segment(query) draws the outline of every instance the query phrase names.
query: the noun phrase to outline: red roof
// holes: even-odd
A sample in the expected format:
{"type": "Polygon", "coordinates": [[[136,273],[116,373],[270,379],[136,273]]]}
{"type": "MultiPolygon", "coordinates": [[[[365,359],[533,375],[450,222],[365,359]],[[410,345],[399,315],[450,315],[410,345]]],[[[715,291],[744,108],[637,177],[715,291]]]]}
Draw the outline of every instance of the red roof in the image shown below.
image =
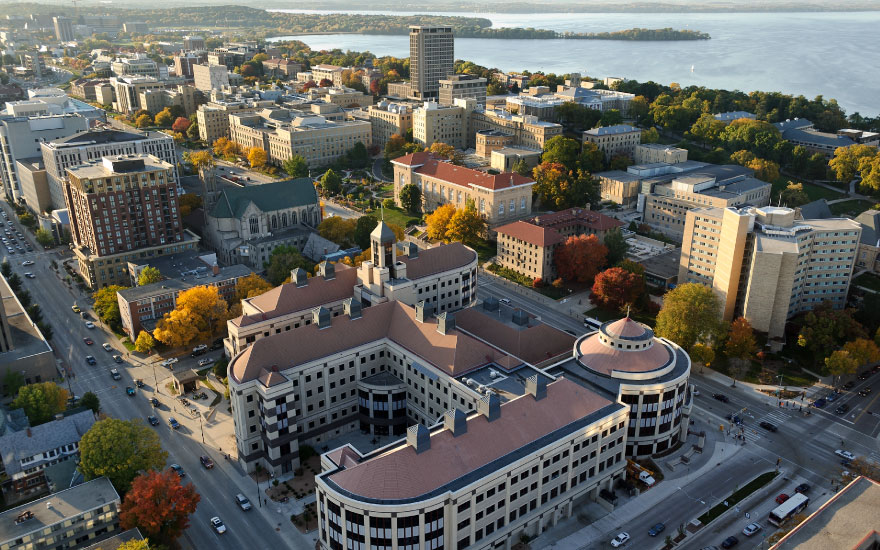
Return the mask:
{"type": "Polygon", "coordinates": [[[510,224],[505,225],[496,229],[497,233],[507,235],[533,245],[545,247],[554,245],[563,242],[565,239],[555,229],[542,227],[523,221],[517,221],[510,224]]]}
{"type": "Polygon", "coordinates": [[[493,190],[503,189],[523,185],[530,185],[535,183],[533,179],[516,173],[506,172],[499,174],[490,174],[477,170],[455,165],[428,152],[422,152],[409,154],[394,160],[395,163],[408,166],[418,166],[414,171],[420,174],[465,187],[481,187],[493,190]]]}
{"type": "Polygon", "coordinates": [[[553,227],[568,223],[575,223],[585,227],[591,228],[598,232],[604,232],[617,227],[623,227],[625,224],[621,221],[601,213],[589,210],[584,208],[575,207],[553,213],[544,214],[534,218],[534,224],[546,227],[553,227]]]}
{"type": "Polygon", "coordinates": [[[614,322],[608,325],[605,330],[611,336],[616,338],[620,337],[629,338],[637,338],[643,336],[647,332],[644,326],[628,317],[625,317],[614,322]]]}

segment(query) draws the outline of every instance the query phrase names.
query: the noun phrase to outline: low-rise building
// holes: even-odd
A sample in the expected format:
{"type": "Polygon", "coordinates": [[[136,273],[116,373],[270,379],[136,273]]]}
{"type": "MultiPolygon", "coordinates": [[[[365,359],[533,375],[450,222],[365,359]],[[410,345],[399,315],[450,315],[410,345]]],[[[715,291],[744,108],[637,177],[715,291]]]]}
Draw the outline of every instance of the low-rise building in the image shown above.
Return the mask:
{"type": "MultiPolygon", "coordinates": [[[[0,276],[0,345],[0,372],[5,373],[11,371],[19,373],[23,376],[25,384],[37,383],[55,380],[58,375],[52,348],[38,327],[30,318],[27,312],[11,289],[5,277],[0,276]]],[[[4,380],[0,379],[0,388],[4,380]]]]}
{"type": "Polygon", "coordinates": [[[37,214],[52,210],[52,204],[47,172],[41,158],[34,158],[16,160],[16,169],[18,173],[21,192],[21,197],[28,209],[37,214]]]}
{"type": "Polygon", "coordinates": [[[218,254],[221,262],[228,265],[244,264],[257,271],[262,271],[272,252],[278,245],[290,245],[302,250],[309,236],[321,221],[321,213],[314,184],[308,177],[239,188],[227,188],[212,196],[206,197],[205,204],[207,215],[204,234],[206,244],[218,254]]]}
{"type": "Polygon", "coordinates": [[[584,143],[594,143],[604,154],[607,160],[615,156],[620,155],[625,155],[633,158],[635,154],[635,148],[640,144],[641,138],[641,129],[627,125],[622,124],[611,126],[591,129],[583,132],[583,139],[584,143]]]}
{"type": "Polygon", "coordinates": [[[422,106],[415,108],[413,112],[413,141],[427,148],[435,142],[445,143],[459,149],[466,148],[468,126],[465,109],[459,106],[443,106],[435,102],[425,102],[422,106]]]}
{"type": "Polygon", "coordinates": [[[454,105],[455,99],[464,98],[470,98],[475,100],[478,105],[485,105],[487,93],[487,79],[485,78],[467,74],[456,74],[439,80],[438,102],[442,105],[454,105]]]}
{"type": "Polygon", "coordinates": [[[229,138],[229,115],[235,113],[248,113],[274,106],[274,101],[244,98],[240,100],[224,100],[218,99],[199,106],[197,112],[197,117],[200,139],[206,143],[211,144],[221,137],[229,138]]]}
{"type": "Polygon", "coordinates": [[[318,87],[309,89],[306,94],[310,100],[318,100],[338,105],[344,108],[366,108],[373,104],[373,96],[351,88],[340,86],[322,88],[318,87]]]}
{"type": "Polygon", "coordinates": [[[408,99],[412,94],[412,90],[410,82],[406,81],[402,81],[398,82],[392,82],[387,84],[387,96],[398,99],[408,99]]]}
{"type": "Polygon", "coordinates": [[[490,152],[490,167],[500,172],[509,172],[514,171],[514,167],[520,160],[524,161],[530,170],[537,166],[540,162],[542,151],[525,147],[511,146],[506,146],[490,152]]]}
{"type": "Polygon", "coordinates": [[[529,216],[532,208],[532,186],[536,184],[532,178],[509,172],[492,175],[481,171],[454,165],[427,152],[406,155],[392,161],[394,169],[394,200],[400,205],[400,190],[407,184],[416,185],[421,191],[424,211],[429,212],[444,204],[452,204],[457,208],[463,208],[471,201],[479,213],[483,216],[490,228],[529,216]]]}
{"type": "Polygon", "coordinates": [[[498,130],[514,134],[514,142],[516,146],[539,150],[543,150],[545,144],[550,138],[563,134],[563,127],[558,123],[542,121],[538,117],[530,115],[516,115],[500,110],[484,109],[468,106],[468,113],[469,119],[467,147],[475,147],[476,132],[483,130],[498,130]]]}
{"type": "Polygon", "coordinates": [[[136,55],[134,57],[126,58],[119,58],[111,63],[111,69],[114,76],[142,76],[151,77],[156,79],[160,78],[159,68],[157,62],[144,55],[136,55]]]}
{"type": "Polygon", "coordinates": [[[115,91],[115,100],[113,105],[115,110],[124,114],[131,114],[141,109],[141,104],[140,97],[142,92],[153,90],[160,90],[164,89],[164,85],[155,78],[147,76],[126,76],[110,78],[110,82],[115,91]]]}
{"type": "Polygon", "coordinates": [[[286,58],[272,58],[261,62],[265,73],[269,75],[278,77],[282,76],[290,78],[295,77],[302,68],[302,64],[286,58]]]}
{"type": "Polygon", "coordinates": [[[492,152],[513,144],[514,138],[514,134],[500,130],[480,130],[475,134],[476,154],[484,158],[491,158],[492,152]]]}
{"type": "Polygon", "coordinates": [[[384,100],[377,104],[369,106],[367,110],[372,129],[372,144],[383,150],[391,136],[396,135],[405,136],[406,132],[413,127],[413,113],[411,105],[400,103],[395,103],[384,100]]]}
{"type": "Polygon", "coordinates": [[[310,67],[312,78],[316,83],[320,83],[323,79],[332,82],[333,86],[342,86],[342,74],[345,69],[343,67],[327,64],[320,64],[310,67]]]}
{"type": "Polygon", "coordinates": [[[89,120],[91,125],[106,118],[103,110],[82,101],[68,97],[63,90],[56,88],[39,88],[28,90],[28,98],[23,100],[6,102],[5,114],[13,116],[25,116],[29,117],[73,114],[81,116],[89,120]]]}
{"type": "Polygon", "coordinates": [[[784,139],[795,145],[803,146],[811,153],[821,153],[830,159],[838,147],[846,147],[858,144],[880,147],[880,133],[851,129],[841,129],[836,133],[822,132],[814,128],[813,123],[806,119],[795,118],[774,124],[784,139]]]}
{"type": "Polygon", "coordinates": [[[634,163],[638,165],[658,163],[676,164],[686,162],[688,154],[687,149],[679,148],[668,145],[653,143],[648,144],[640,144],[635,147],[634,157],[634,163]]]}
{"type": "Polygon", "coordinates": [[[77,550],[114,535],[120,531],[120,518],[121,498],[106,477],[101,477],[55,493],[34,501],[0,513],[0,548],[7,550],[47,550],[59,548],[77,550]]]}
{"type": "Polygon", "coordinates": [[[90,409],[66,416],[62,415],[54,420],[35,426],[5,434],[0,439],[0,484],[5,502],[9,504],[31,499],[50,490],[49,481],[45,474],[44,470],[52,465],[69,460],[78,461],[79,455],[79,441],[95,422],[95,416],[90,409]]]}
{"type": "Polygon", "coordinates": [[[720,297],[723,319],[729,321],[743,315],[756,330],[767,333],[771,339],[782,337],[787,318],[809,311],[826,302],[837,308],[844,308],[860,240],[861,227],[858,222],[848,219],[797,219],[795,210],[782,207],[763,207],[723,208],[703,207],[687,211],[678,281],[702,283],[712,288],[720,297]]]}

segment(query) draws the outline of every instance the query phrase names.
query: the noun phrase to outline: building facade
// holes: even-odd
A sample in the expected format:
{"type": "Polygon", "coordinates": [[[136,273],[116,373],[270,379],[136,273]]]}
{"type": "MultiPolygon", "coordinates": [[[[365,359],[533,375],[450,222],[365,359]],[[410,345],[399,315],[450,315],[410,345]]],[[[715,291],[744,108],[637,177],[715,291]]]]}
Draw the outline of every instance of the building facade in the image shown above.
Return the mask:
{"type": "Polygon", "coordinates": [[[827,302],[837,309],[844,307],[857,255],[861,233],[860,223],[849,219],[802,220],[796,218],[796,211],[788,208],[767,206],[759,208],[700,208],[688,211],[678,281],[700,283],[713,288],[721,300],[723,318],[728,321],[743,315],[755,329],[767,333],[770,338],[782,337],[786,319],[827,302]]]}
{"type": "Polygon", "coordinates": [[[383,100],[377,104],[369,106],[367,110],[372,129],[372,144],[383,150],[389,139],[394,135],[405,136],[406,132],[413,127],[413,114],[412,107],[407,104],[394,103],[383,100]]]}
{"type": "Polygon", "coordinates": [[[127,58],[119,58],[111,63],[111,70],[114,75],[119,77],[130,76],[136,76],[151,77],[158,80],[160,76],[158,64],[153,60],[145,56],[137,55],[135,57],[127,58]]]}
{"type": "Polygon", "coordinates": [[[583,139],[584,143],[594,143],[604,154],[607,160],[615,156],[620,155],[625,155],[631,158],[634,157],[636,147],[641,143],[641,129],[632,126],[620,124],[612,126],[596,128],[588,130],[583,133],[583,139]]]}
{"type": "Polygon", "coordinates": [[[73,30],[72,20],[69,18],[61,16],[52,17],[55,30],[56,39],[60,42],[69,42],[74,40],[75,36],[73,30]]]}
{"type": "Polygon", "coordinates": [[[454,105],[456,99],[465,99],[470,98],[475,100],[478,105],[485,105],[487,93],[487,80],[486,78],[465,74],[458,74],[439,79],[438,102],[442,105],[454,105]]]}
{"type": "Polygon", "coordinates": [[[435,102],[425,102],[422,106],[415,108],[413,112],[413,138],[415,142],[427,148],[435,142],[445,143],[459,149],[466,148],[468,127],[465,109],[458,106],[442,106],[435,102]]]}
{"type": "Polygon", "coordinates": [[[543,150],[545,144],[550,138],[563,134],[563,128],[560,124],[538,120],[536,116],[522,115],[513,115],[506,112],[477,108],[469,111],[468,147],[475,147],[475,133],[482,130],[494,130],[513,133],[515,145],[538,150],[543,150]]]}
{"type": "Polygon", "coordinates": [[[634,164],[639,165],[658,163],[676,164],[686,162],[688,151],[684,149],[662,144],[651,143],[647,144],[640,144],[635,147],[634,156],[634,164]]]}
{"type": "MultiPolygon", "coordinates": [[[[58,374],[52,347],[45,338],[40,329],[32,320],[24,307],[10,287],[5,277],[0,275],[0,346],[0,372],[16,372],[21,374],[25,384],[39,383],[55,380],[58,374]]],[[[0,378],[0,389],[4,384],[0,378]]]]}
{"type": "Polygon", "coordinates": [[[209,65],[197,64],[192,67],[194,83],[195,88],[203,92],[211,92],[211,90],[218,90],[229,86],[228,68],[224,65],[208,64],[209,65]]]}
{"type": "Polygon", "coordinates": [[[156,90],[156,91],[164,90],[164,85],[155,78],[147,76],[126,76],[111,78],[110,82],[115,91],[115,96],[114,109],[119,112],[126,114],[134,113],[141,109],[141,101],[140,97],[143,92],[156,90]]]}
{"type": "Polygon", "coordinates": [[[452,27],[409,26],[411,91],[412,97],[422,100],[437,99],[439,94],[439,82],[454,73],[454,42],[452,27]]]}
{"type": "Polygon", "coordinates": [[[453,204],[457,208],[465,208],[470,201],[491,227],[530,216],[532,206],[532,187],[536,182],[531,178],[510,172],[493,175],[476,170],[454,165],[427,152],[408,154],[393,161],[395,201],[400,206],[400,189],[409,184],[416,185],[421,191],[424,211],[429,212],[444,204],[453,204]]]}
{"type": "Polygon", "coordinates": [[[247,113],[274,106],[274,102],[270,100],[248,99],[240,100],[215,100],[199,106],[197,112],[197,117],[200,139],[206,143],[211,144],[221,137],[229,138],[229,115],[233,113],[247,113]]]}

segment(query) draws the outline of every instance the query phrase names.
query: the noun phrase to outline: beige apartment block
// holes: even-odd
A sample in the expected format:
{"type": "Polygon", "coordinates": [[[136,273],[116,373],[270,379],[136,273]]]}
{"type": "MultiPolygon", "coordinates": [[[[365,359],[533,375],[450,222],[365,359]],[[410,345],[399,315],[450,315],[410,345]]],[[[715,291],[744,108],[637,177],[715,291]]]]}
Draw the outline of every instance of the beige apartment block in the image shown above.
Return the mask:
{"type": "Polygon", "coordinates": [[[126,76],[110,78],[110,82],[114,89],[115,93],[114,109],[119,112],[126,114],[133,113],[141,109],[140,97],[142,92],[153,90],[160,90],[164,89],[164,85],[155,78],[146,76],[126,76]]]}
{"type": "Polygon", "coordinates": [[[463,208],[471,200],[491,229],[498,225],[511,222],[530,215],[532,206],[532,186],[536,184],[532,178],[509,172],[493,175],[481,171],[454,165],[427,152],[408,154],[393,160],[395,202],[400,205],[400,191],[405,185],[412,184],[421,189],[424,212],[430,212],[444,204],[452,204],[457,208],[463,208]]]}
{"type": "Polygon", "coordinates": [[[387,95],[394,98],[405,99],[411,97],[411,83],[407,81],[402,81],[398,82],[387,83],[387,95]]]}
{"type": "Polygon", "coordinates": [[[442,105],[453,105],[456,99],[474,99],[478,105],[485,105],[487,94],[487,79],[485,78],[467,74],[458,74],[439,80],[438,102],[442,105]]]}
{"type": "Polygon", "coordinates": [[[272,107],[275,103],[270,100],[249,100],[239,101],[212,101],[199,107],[197,111],[197,117],[200,139],[209,145],[221,137],[229,137],[229,114],[252,112],[260,109],[272,107]]]}
{"type": "Polygon", "coordinates": [[[311,79],[318,83],[322,80],[327,80],[333,83],[334,86],[342,86],[342,74],[345,68],[327,64],[318,64],[310,68],[311,74],[311,79]]]}
{"type": "Polygon", "coordinates": [[[269,163],[280,165],[286,160],[297,154],[303,156],[311,167],[319,167],[328,165],[345,155],[359,142],[368,147],[372,144],[372,131],[370,121],[345,121],[339,122],[329,121],[324,117],[286,109],[264,109],[257,112],[230,115],[230,139],[243,147],[260,147],[267,151],[269,163]]]}
{"type": "Polygon", "coordinates": [[[559,124],[551,122],[541,121],[537,117],[528,115],[513,115],[504,111],[500,111],[476,108],[469,111],[468,147],[475,147],[476,133],[482,130],[497,130],[512,133],[514,137],[514,145],[534,149],[543,150],[545,144],[550,138],[563,134],[563,127],[559,124]]]}
{"type": "Polygon", "coordinates": [[[436,142],[442,142],[459,149],[465,149],[467,141],[467,130],[468,126],[465,109],[459,106],[442,106],[435,102],[425,102],[422,106],[413,110],[413,140],[422,146],[427,147],[436,142]]]}
{"type": "Polygon", "coordinates": [[[318,87],[309,89],[306,93],[308,99],[314,101],[321,101],[335,104],[344,108],[366,108],[373,104],[373,96],[354,89],[341,86],[336,86],[332,87],[318,87]]]}
{"type": "Polygon", "coordinates": [[[514,134],[499,130],[480,130],[475,134],[476,148],[476,154],[484,158],[491,158],[492,153],[514,143],[514,134]]]}
{"type": "Polygon", "coordinates": [[[383,150],[390,137],[395,134],[403,136],[413,126],[413,112],[410,105],[383,100],[376,105],[368,106],[367,111],[372,128],[373,144],[383,150]]]}
{"type": "Polygon", "coordinates": [[[496,261],[500,266],[508,268],[533,279],[540,279],[546,282],[550,282],[555,278],[556,272],[553,259],[557,246],[563,243],[564,239],[558,232],[551,228],[541,227],[525,221],[519,221],[497,228],[497,257],[496,261]]]}
{"type": "Polygon", "coordinates": [[[861,224],[851,219],[796,219],[797,211],[789,208],[766,206],[761,208],[698,208],[688,212],[679,275],[679,282],[696,282],[712,287],[722,300],[724,320],[730,320],[743,315],[756,330],[768,333],[770,338],[782,337],[786,320],[795,315],[812,309],[824,302],[830,302],[835,309],[844,307],[861,235],[861,224]]]}
{"type": "Polygon", "coordinates": [[[195,89],[208,93],[212,90],[218,90],[229,85],[229,79],[227,67],[223,65],[207,64],[197,64],[192,66],[195,89]]]}
{"type": "Polygon", "coordinates": [[[626,155],[633,159],[636,147],[640,144],[641,136],[641,129],[632,126],[620,124],[612,126],[596,128],[583,132],[583,139],[584,143],[593,143],[605,154],[606,160],[618,155],[626,155]]]}
{"type": "Polygon", "coordinates": [[[873,209],[869,209],[855,218],[856,221],[860,223],[862,230],[858,252],[857,270],[862,270],[867,269],[875,273],[880,274],[880,211],[873,209]]]}
{"type": "Polygon", "coordinates": [[[411,93],[413,97],[420,100],[437,99],[439,94],[440,81],[454,74],[454,42],[452,27],[409,26],[410,50],[410,63],[411,93]]]}
{"type": "Polygon", "coordinates": [[[659,163],[676,164],[687,161],[688,150],[661,144],[652,143],[650,144],[640,144],[635,147],[634,156],[634,161],[636,165],[659,163]]]}
{"type": "Polygon", "coordinates": [[[508,146],[503,148],[491,151],[490,156],[490,167],[501,172],[510,172],[519,161],[523,160],[529,168],[531,170],[540,163],[542,151],[538,150],[521,147],[512,147],[508,146]]]}

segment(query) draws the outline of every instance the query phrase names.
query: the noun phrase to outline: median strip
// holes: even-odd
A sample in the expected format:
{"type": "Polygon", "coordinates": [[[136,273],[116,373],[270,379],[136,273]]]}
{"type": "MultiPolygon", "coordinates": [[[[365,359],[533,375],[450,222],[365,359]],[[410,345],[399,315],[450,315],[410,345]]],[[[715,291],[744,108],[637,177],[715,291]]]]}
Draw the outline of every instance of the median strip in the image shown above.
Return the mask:
{"type": "Polygon", "coordinates": [[[758,476],[743,487],[735,491],[728,497],[718,504],[711,508],[705,513],[698,517],[698,521],[705,526],[725,512],[753,493],[766,485],[778,475],[779,471],[771,471],[758,476]]]}

